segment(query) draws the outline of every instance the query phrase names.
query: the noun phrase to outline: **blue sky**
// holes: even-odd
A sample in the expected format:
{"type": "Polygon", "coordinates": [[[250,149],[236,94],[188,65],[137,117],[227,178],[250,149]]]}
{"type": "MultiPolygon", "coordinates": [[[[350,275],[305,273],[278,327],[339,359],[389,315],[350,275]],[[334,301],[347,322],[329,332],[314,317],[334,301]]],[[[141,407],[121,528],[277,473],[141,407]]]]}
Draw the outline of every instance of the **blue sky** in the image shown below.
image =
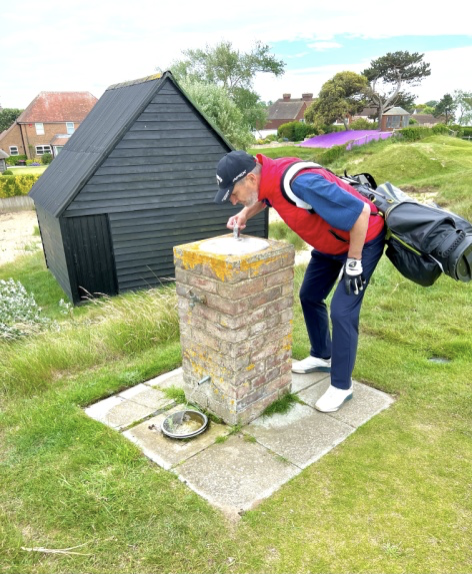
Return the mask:
{"type": "Polygon", "coordinates": [[[291,69],[299,69],[308,67],[317,61],[324,64],[351,64],[355,65],[359,62],[370,61],[389,52],[403,51],[423,53],[427,51],[438,50],[445,50],[470,46],[472,42],[472,36],[462,35],[418,36],[397,36],[385,38],[375,38],[361,37],[347,34],[339,35],[335,34],[328,40],[309,40],[305,39],[287,40],[272,43],[271,46],[274,54],[288,63],[291,69]]]}
{"type": "Polygon", "coordinates": [[[363,7],[349,0],[328,3],[315,0],[291,5],[284,0],[261,1],[239,0],[236,4],[212,0],[181,0],[173,3],[156,0],[51,0],[41,3],[31,0],[3,3],[0,13],[0,106],[25,108],[40,91],[88,91],[99,98],[109,85],[150,75],[159,67],[164,70],[188,48],[202,48],[226,39],[243,52],[250,51],[256,41],[269,45],[273,54],[286,62],[286,73],[279,79],[260,73],[253,85],[264,101],[275,100],[287,92],[298,98],[305,92],[318,93],[323,83],[342,70],[361,72],[374,59],[392,51],[403,50],[424,53],[424,61],[430,63],[432,74],[415,91],[419,103],[442,96],[457,89],[472,91],[472,33],[462,0],[449,0],[446,11],[402,0],[394,4],[379,0],[376,4],[363,7]]]}

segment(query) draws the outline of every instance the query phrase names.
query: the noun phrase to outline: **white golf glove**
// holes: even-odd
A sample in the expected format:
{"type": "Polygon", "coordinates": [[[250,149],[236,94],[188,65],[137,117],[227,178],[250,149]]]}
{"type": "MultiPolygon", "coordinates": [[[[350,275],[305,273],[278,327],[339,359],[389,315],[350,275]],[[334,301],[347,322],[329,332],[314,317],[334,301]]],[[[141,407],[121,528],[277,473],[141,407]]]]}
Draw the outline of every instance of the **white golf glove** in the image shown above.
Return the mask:
{"type": "Polygon", "coordinates": [[[343,274],[343,278],[346,291],[348,295],[352,292],[356,295],[363,290],[366,283],[363,273],[362,261],[357,259],[351,258],[348,257],[344,267],[343,274]]]}

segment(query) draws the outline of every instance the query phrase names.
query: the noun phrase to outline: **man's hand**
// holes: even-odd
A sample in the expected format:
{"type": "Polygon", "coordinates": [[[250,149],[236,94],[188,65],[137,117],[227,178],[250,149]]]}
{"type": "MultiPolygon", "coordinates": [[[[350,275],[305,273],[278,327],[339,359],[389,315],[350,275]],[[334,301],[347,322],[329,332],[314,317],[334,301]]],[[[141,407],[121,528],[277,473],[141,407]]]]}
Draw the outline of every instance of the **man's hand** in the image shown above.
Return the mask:
{"type": "Polygon", "coordinates": [[[227,228],[231,229],[232,230],[237,225],[241,231],[242,230],[246,227],[247,218],[245,214],[243,208],[243,210],[234,216],[230,217],[227,223],[227,228]]]}
{"type": "Polygon", "coordinates": [[[363,275],[362,261],[359,259],[350,258],[348,257],[345,265],[343,271],[343,278],[346,291],[347,295],[350,295],[351,291],[357,296],[361,290],[362,291],[366,283],[366,281],[363,275]]]}

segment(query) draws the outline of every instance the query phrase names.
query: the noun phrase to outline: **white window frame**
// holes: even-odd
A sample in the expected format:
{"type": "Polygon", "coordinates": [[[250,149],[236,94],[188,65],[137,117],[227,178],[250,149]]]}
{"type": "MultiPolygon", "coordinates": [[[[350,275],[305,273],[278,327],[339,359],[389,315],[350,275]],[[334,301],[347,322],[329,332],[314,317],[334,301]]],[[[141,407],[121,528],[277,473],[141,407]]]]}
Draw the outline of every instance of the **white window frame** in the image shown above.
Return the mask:
{"type": "Polygon", "coordinates": [[[9,146],[10,156],[14,156],[19,155],[19,153],[18,146],[9,146]]]}
{"type": "Polygon", "coordinates": [[[36,133],[36,135],[44,135],[44,124],[39,122],[37,123],[35,123],[36,133]]]}
{"type": "Polygon", "coordinates": [[[36,150],[36,156],[41,156],[46,153],[51,153],[52,155],[52,149],[50,145],[37,145],[35,146],[36,150]]]}
{"type": "Polygon", "coordinates": [[[73,134],[75,130],[74,126],[74,122],[66,122],[66,128],[68,136],[73,134]]]}

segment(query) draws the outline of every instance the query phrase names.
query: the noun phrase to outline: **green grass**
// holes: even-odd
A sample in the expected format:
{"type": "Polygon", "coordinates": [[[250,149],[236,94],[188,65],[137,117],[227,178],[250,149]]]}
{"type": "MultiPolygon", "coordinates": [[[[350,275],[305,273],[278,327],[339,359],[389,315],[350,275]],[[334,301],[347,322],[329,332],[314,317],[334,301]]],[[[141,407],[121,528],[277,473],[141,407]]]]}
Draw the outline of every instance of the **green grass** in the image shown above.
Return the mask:
{"type": "Polygon", "coordinates": [[[295,251],[299,251],[303,250],[307,248],[307,244],[294,232],[282,221],[277,221],[271,223],[269,227],[269,237],[275,240],[286,241],[294,245],[295,251]]]}
{"type": "Polygon", "coordinates": [[[291,410],[295,403],[300,402],[297,395],[292,393],[286,393],[278,399],[265,408],[261,415],[264,417],[269,417],[276,414],[284,414],[291,410]]]}
{"type": "MultiPolygon", "coordinates": [[[[163,319],[159,306],[172,310],[173,294],[145,292],[86,305],[63,317],[56,309],[62,295],[37,253],[0,268],[0,278],[21,278],[42,302],[44,312],[59,322],[62,330],[0,346],[0,571],[28,573],[145,573],[168,572],[276,573],[353,572],[466,573],[472,571],[472,512],[471,489],[472,432],[471,365],[472,286],[442,276],[433,287],[422,288],[401,277],[385,257],[379,264],[363,305],[355,379],[394,395],[396,402],[356,431],[339,445],[233,524],[169,472],[160,469],[120,434],[85,416],[82,407],[178,366],[181,356],[176,319],[163,319]],[[24,551],[21,547],[69,548],[80,545],[77,556],[24,551]],[[449,363],[431,363],[430,357],[448,357],[449,363]]],[[[435,189],[437,201],[470,218],[472,201],[469,187],[472,152],[469,142],[438,137],[415,144],[384,145],[348,155],[345,164],[350,172],[370,171],[380,183],[384,179],[418,190],[435,189]]],[[[293,356],[301,360],[309,350],[299,302],[295,296],[293,356]]],[[[305,269],[295,268],[296,294],[305,269]]]]}
{"type": "Polygon", "coordinates": [[[12,170],[14,175],[28,175],[32,174],[36,175],[40,175],[46,170],[48,166],[47,165],[44,165],[40,166],[30,166],[14,168],[12,170]]]}

